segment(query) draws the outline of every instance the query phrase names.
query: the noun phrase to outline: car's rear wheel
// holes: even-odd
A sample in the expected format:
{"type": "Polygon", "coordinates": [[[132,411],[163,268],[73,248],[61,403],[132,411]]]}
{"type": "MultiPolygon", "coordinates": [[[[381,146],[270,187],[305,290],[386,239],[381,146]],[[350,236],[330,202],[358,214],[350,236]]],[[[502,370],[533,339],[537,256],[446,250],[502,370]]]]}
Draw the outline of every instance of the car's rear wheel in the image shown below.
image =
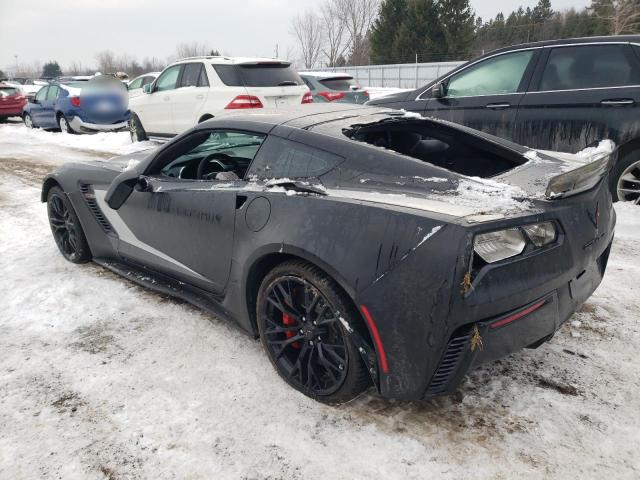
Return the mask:
{"type": "Polygon", "coordinates": [[[137,115],[133,114],[129,120],[129,127],[130,135],[132,143],[144,141],[149,140],[146,133],[137,115]]]}
{"type": "Polygon", "coordinates": [[[336,283],[319,269],[303,261],[288,261],[275,267],[263,280],[258,293],[257,310],[258,326],[262,343],[272,363],[281,377],[292,386],[306,395],[322,402],[334,404],[350,401],[367,388],[371,381],[366,368],[342,321],[354,324],[356,313],[344,293],[336,283]]]}
{"type": "Polygon", "coordinates": [[[25,113],[23,117],[23,120],[26,127],[32,129],[30,128],[34,128],[34,126],[33,121],[29,113],[25,113]]]}
{"type": "Polygon", "coordinates": [[[62,133],[74,134],[75,132],[70,125],[68,121],[64,115],[60,114],[58,117],[58,125],[62,133]]]}
{"type": "Polygon", "coordinates": [[[628,201],[640,205],[640,152],[634,152],[620,160],[611,171],[610,176],[612,196],[614,201],[628,201]]]}
{"type": "Polygon", "coordinates": [[[91,253],[83,231],[78,218],[70,202],[63,191],[58,187],[52,187],[49,191],[47,197],[47,205],[50,227],[56,243],[63,256],[68,260],[74,263],[85,263],[91,259],[91,253]]]}

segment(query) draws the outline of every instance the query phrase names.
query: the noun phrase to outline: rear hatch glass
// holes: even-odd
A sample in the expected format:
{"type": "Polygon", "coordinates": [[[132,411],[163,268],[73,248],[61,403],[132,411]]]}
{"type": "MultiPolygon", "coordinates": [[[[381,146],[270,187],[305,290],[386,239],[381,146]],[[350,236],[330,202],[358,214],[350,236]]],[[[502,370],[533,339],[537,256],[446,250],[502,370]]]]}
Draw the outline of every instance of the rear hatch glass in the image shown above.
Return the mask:
{"type": "Polygon", "coordinates": [[[7,97],[16,95],[20,93],[18,89],[17,88],[9,87],[0,87],[0,97],[4,98],[7,97]]]}
{"type": "Polygon", "coordinates": [[[357,82],[352,77],[346,76],[344,77],[338,77],[321,80],[319,82],[327,88],[332,90],[339,91],[347,91],[356,90],[361,88],[357,82]]]}
{"type": "Polygon", "coordinates": [[[242,64],[238,65],[213,65],[221,80],[226,86],[262,87],[295,86],[305,85],[303,81],[294,69],[289,64],[273,62],[273,63],[242,64]]]}

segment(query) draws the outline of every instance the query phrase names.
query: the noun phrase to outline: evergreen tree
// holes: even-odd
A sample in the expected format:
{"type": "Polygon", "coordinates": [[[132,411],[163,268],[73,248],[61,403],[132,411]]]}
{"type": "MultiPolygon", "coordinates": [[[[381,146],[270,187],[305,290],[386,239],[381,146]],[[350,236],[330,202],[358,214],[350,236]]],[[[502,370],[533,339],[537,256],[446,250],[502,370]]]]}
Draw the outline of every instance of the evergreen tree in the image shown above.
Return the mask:
{"type": "Polygon", "coordinates": [[[380,6],[379,15],[375,21],[370,36],[371,62],[375,64],[394,63],[393,54],[392,55],[393,44],[399,29],[405,20],[407,13],[407,0],[384,0],[380,6]]]}
{"type": "Polygon", "coordinates": [[[44,64],[42,74],[42,78],[53,78],[61,76],[62,72],[60,67],[57,61],[51,61],[44,64]]]}
{"type": "Polygon", "coordinates": [[[440,0],[439,5],[439,16],[442,26],[446,43],[448,60],[455,60],[468,58],[471,50],[475,32],[475,15],[469,4],[469,0],[440,0]]]}
{"type": "Polygon", "coordinates": [[[393,43],[392,53],[397,63],[408,63],[413,62],[417,53],[419,61],[427,62],[432,61],[441,61],[446,57],[447,47],[444,31],[440,19],[438,5],[432,0],[410,0],[406,18],[400,27],[393,43]]]}

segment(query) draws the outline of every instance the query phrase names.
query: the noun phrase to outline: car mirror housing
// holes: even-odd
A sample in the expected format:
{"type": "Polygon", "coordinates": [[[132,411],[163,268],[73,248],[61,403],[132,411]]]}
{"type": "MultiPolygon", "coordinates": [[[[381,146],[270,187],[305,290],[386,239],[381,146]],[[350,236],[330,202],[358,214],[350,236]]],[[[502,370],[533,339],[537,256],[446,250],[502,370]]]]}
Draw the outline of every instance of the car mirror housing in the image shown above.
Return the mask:
{"type": "Polygon", "coordinates": [[[143,92],[146,93],[151,93],[151,88],[152,84],[147,84],[143,86],[143,92]]]}
{"type": "Polygon", "coordinates": [[[432,98],[441,98],[445,97],[445,88],[443,84],[444,83],[439,82],[432,86],[431,90],[432,94],[432,98]]]}
{"type": "Polygon", "coordinates": [[[105,201],[113,210],[118,210],[131,194],[134,188],[140,182],[140,174],[134,169],[124,171],[113,180],[105,196],[105,201]]]}

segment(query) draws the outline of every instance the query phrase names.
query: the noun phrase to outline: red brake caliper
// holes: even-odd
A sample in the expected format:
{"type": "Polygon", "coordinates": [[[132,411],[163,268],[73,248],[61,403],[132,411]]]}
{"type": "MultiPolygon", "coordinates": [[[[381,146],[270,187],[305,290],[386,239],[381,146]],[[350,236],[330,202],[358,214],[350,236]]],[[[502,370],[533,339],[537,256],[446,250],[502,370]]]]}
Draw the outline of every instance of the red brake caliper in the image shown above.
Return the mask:
{"type": "MultiPolygon", "coordinates": [[[[283,313],[282,316],[282,321],[285,326],[294,325],[295,325],[295,320],[285,313],[283,313]]],[[[294,337],[296,333],[292,331],[287,331],[286,330],[285,335],[287,339],[294,337]]],[[[300,348],[300,346],[299,342],[296,342],[292,343],[293,348],[300,348]]]]}

